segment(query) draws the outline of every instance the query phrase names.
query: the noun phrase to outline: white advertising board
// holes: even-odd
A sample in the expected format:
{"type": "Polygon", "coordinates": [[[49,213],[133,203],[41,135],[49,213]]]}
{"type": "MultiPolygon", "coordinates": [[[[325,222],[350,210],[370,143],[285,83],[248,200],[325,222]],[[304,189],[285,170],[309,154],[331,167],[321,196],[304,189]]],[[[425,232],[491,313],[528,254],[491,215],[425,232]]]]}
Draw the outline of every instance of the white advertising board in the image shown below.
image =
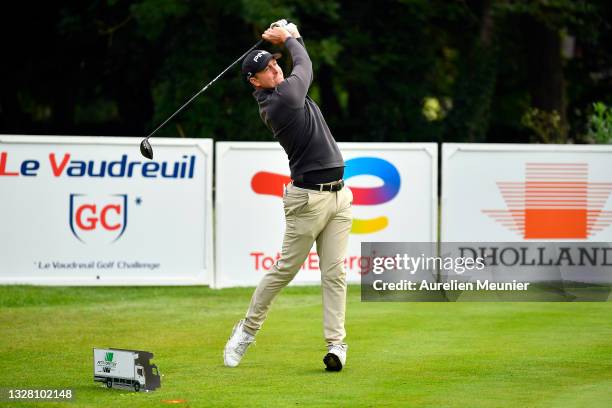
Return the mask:
{"type": "Polygon", "coordinates": [[[449,242],[577,241],[612,242],[612,146],[574,145],[462,144],[444,144],[442,150],[442,201],[441,240],[449,242]]]}
{"type": "MultiPolygon", "coordinates": [[[[284,229],[284,216],[282,200],[283,185],[290,181],[287,156],[277,142],[217,142],[216,147],[216,261],[214,287],[254,286],[272,266],[280,253],[284,229]]],[[[353,195],[353,224],[346,261],[347,279],[351,282],[359,282],[361,267],[361,241],[435,241],[437,228],[437,145],[433,143],[339,143],[346,165],[344,178],[353,195]]],[[[292,283],[304,284],[321,282],[315,246],[292,283]]]]}
{"type": "Polygon", "coordinates": [[[209,284],[213,266],[212,217],[212,139],[151,139],[155,155],[152,161],[143,158],[139,151],[140,138],[100,137],[2,136],[0,143],[0,284],[15,283],[60,285],[158,285],[209,284]]]}

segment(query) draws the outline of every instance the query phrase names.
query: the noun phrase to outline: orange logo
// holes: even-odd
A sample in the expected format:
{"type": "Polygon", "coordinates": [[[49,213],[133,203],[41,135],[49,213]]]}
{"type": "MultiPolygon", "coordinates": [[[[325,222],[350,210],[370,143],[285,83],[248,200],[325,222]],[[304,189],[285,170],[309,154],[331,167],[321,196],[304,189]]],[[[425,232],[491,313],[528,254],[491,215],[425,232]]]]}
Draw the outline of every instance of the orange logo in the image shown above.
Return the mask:
{"type": "Polygon", "coordinates": [[[526,176],[524,182],[496,182],[507,207],[507,210],[481,210],[486,214],[510,230],[514,231],[525,239],[585,239],[602,230],[612,224],[612,211],[603,211],[612,190],[612,183],[597,183],[588,181],[588,163],[526,163],[526,176]]]}

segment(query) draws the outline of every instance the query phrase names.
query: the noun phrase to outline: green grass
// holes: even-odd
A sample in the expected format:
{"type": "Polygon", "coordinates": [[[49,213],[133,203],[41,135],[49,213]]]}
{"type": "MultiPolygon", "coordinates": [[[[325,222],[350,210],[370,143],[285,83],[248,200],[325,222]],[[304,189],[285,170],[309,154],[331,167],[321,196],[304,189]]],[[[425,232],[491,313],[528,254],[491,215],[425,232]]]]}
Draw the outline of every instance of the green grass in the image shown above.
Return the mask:
{"type": "Polygon", "coordinates": [[[149,288],[53,288],[0,286],[0,387],[74,388],[77,397],[73,403],[19,403],[12,406],[102,407],[307,406],[356,407],[366,406],[473,407],[527,406],[532,407],[612,407],[612,303],[361,303],[358,286],[350,286],[347,319],[349,349],[347,367],[340,373],[326,373],[321,362],[325,350],[322,338],[320,292],[318,287],[294,287],[285,289],[276,301],[259,336],[238,369],[224,368],[221,353],[232,326],[246,310],[252,289],[211,290],[203,287],[149,288]],[[105,388],[103,384],[93,382],[92,347],[132,348],[152,351],[162,376],[162,388],[150,394],[105,388]],[[170,405],[163,400],[186,400],[182,403],[170,405]]]}

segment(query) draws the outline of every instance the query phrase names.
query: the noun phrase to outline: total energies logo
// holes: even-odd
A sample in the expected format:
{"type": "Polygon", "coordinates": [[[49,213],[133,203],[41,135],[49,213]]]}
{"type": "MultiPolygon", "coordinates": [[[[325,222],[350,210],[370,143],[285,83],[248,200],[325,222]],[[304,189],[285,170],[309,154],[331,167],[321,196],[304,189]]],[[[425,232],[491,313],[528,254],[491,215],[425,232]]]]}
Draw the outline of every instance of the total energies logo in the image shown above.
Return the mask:
{"type": "MultiPolygon", "coordinates": [[[[360,157],[347,160],[344,176],[345,180],[358,176],[369,175],[377,177],[383,181],[383,185],[376,187],[351,187],[354,206],[366,206],[379,205],[391,201],[399,193],[401,182],[400,175],[396,167],[385,159],[372,157],[360,157]]],[[[285,175],[263,171],[255,174],[250,181],[254,193],[282,197],[283,193],[283,186],[290,182],[291,178],[285,175]]],[[[362,219],[354,218],[351,231],[354,234],[368,234],[383,230],[388,226],[389,220],[385,215],[370,219],[362,219]]]]}
{"type": "Polygon", "coordinates": [[[506,181],[496,182],[507,207],[505,210],[481,210],[486,214],[508,229],[515,232],[525,239],[586,239],[612,224],[612,211],[603,211],[612,190],[612,183],[588,182],[588,163],[525,163],[525,181],[514,182],[506,181]]]}
{"type": "MultiPolygon", "coordinates": [[[[80,241],[84,243],[112,243],[117,241],[124,233],[126,229],[128,221],[128,198],[127,194],[118,194],[100,197],[93,197],[82,194],[70,194],[69,203],[69,225],[74,236],[80,241]]],[[[140,204],[140,199],[136,199],[136,203],[140,204]]]]}

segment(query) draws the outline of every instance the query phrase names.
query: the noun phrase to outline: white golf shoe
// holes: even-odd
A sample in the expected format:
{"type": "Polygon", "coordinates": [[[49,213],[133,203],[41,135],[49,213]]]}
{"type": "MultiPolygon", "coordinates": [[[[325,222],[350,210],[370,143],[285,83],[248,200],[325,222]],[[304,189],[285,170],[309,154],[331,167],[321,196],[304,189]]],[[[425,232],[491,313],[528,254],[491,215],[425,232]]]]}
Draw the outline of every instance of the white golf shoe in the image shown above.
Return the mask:
{"type": "Polygon", "coordinates": [[[343,343],[344,344],[331,344],[327,345],[328,351],[323,360],[327,371],[339,371],[343,368],[346,363],[346,358],[348,347],[348,345],[343,343]]]}
{"type": "Polygon", "coordinates": [[[253,343],[255,336],[252,335],[244,331],[244,319],[241,319],[234,327],[224,349],[224,364],[228,367],[234,367],[238,366],[249,345],[253,343]]]}

